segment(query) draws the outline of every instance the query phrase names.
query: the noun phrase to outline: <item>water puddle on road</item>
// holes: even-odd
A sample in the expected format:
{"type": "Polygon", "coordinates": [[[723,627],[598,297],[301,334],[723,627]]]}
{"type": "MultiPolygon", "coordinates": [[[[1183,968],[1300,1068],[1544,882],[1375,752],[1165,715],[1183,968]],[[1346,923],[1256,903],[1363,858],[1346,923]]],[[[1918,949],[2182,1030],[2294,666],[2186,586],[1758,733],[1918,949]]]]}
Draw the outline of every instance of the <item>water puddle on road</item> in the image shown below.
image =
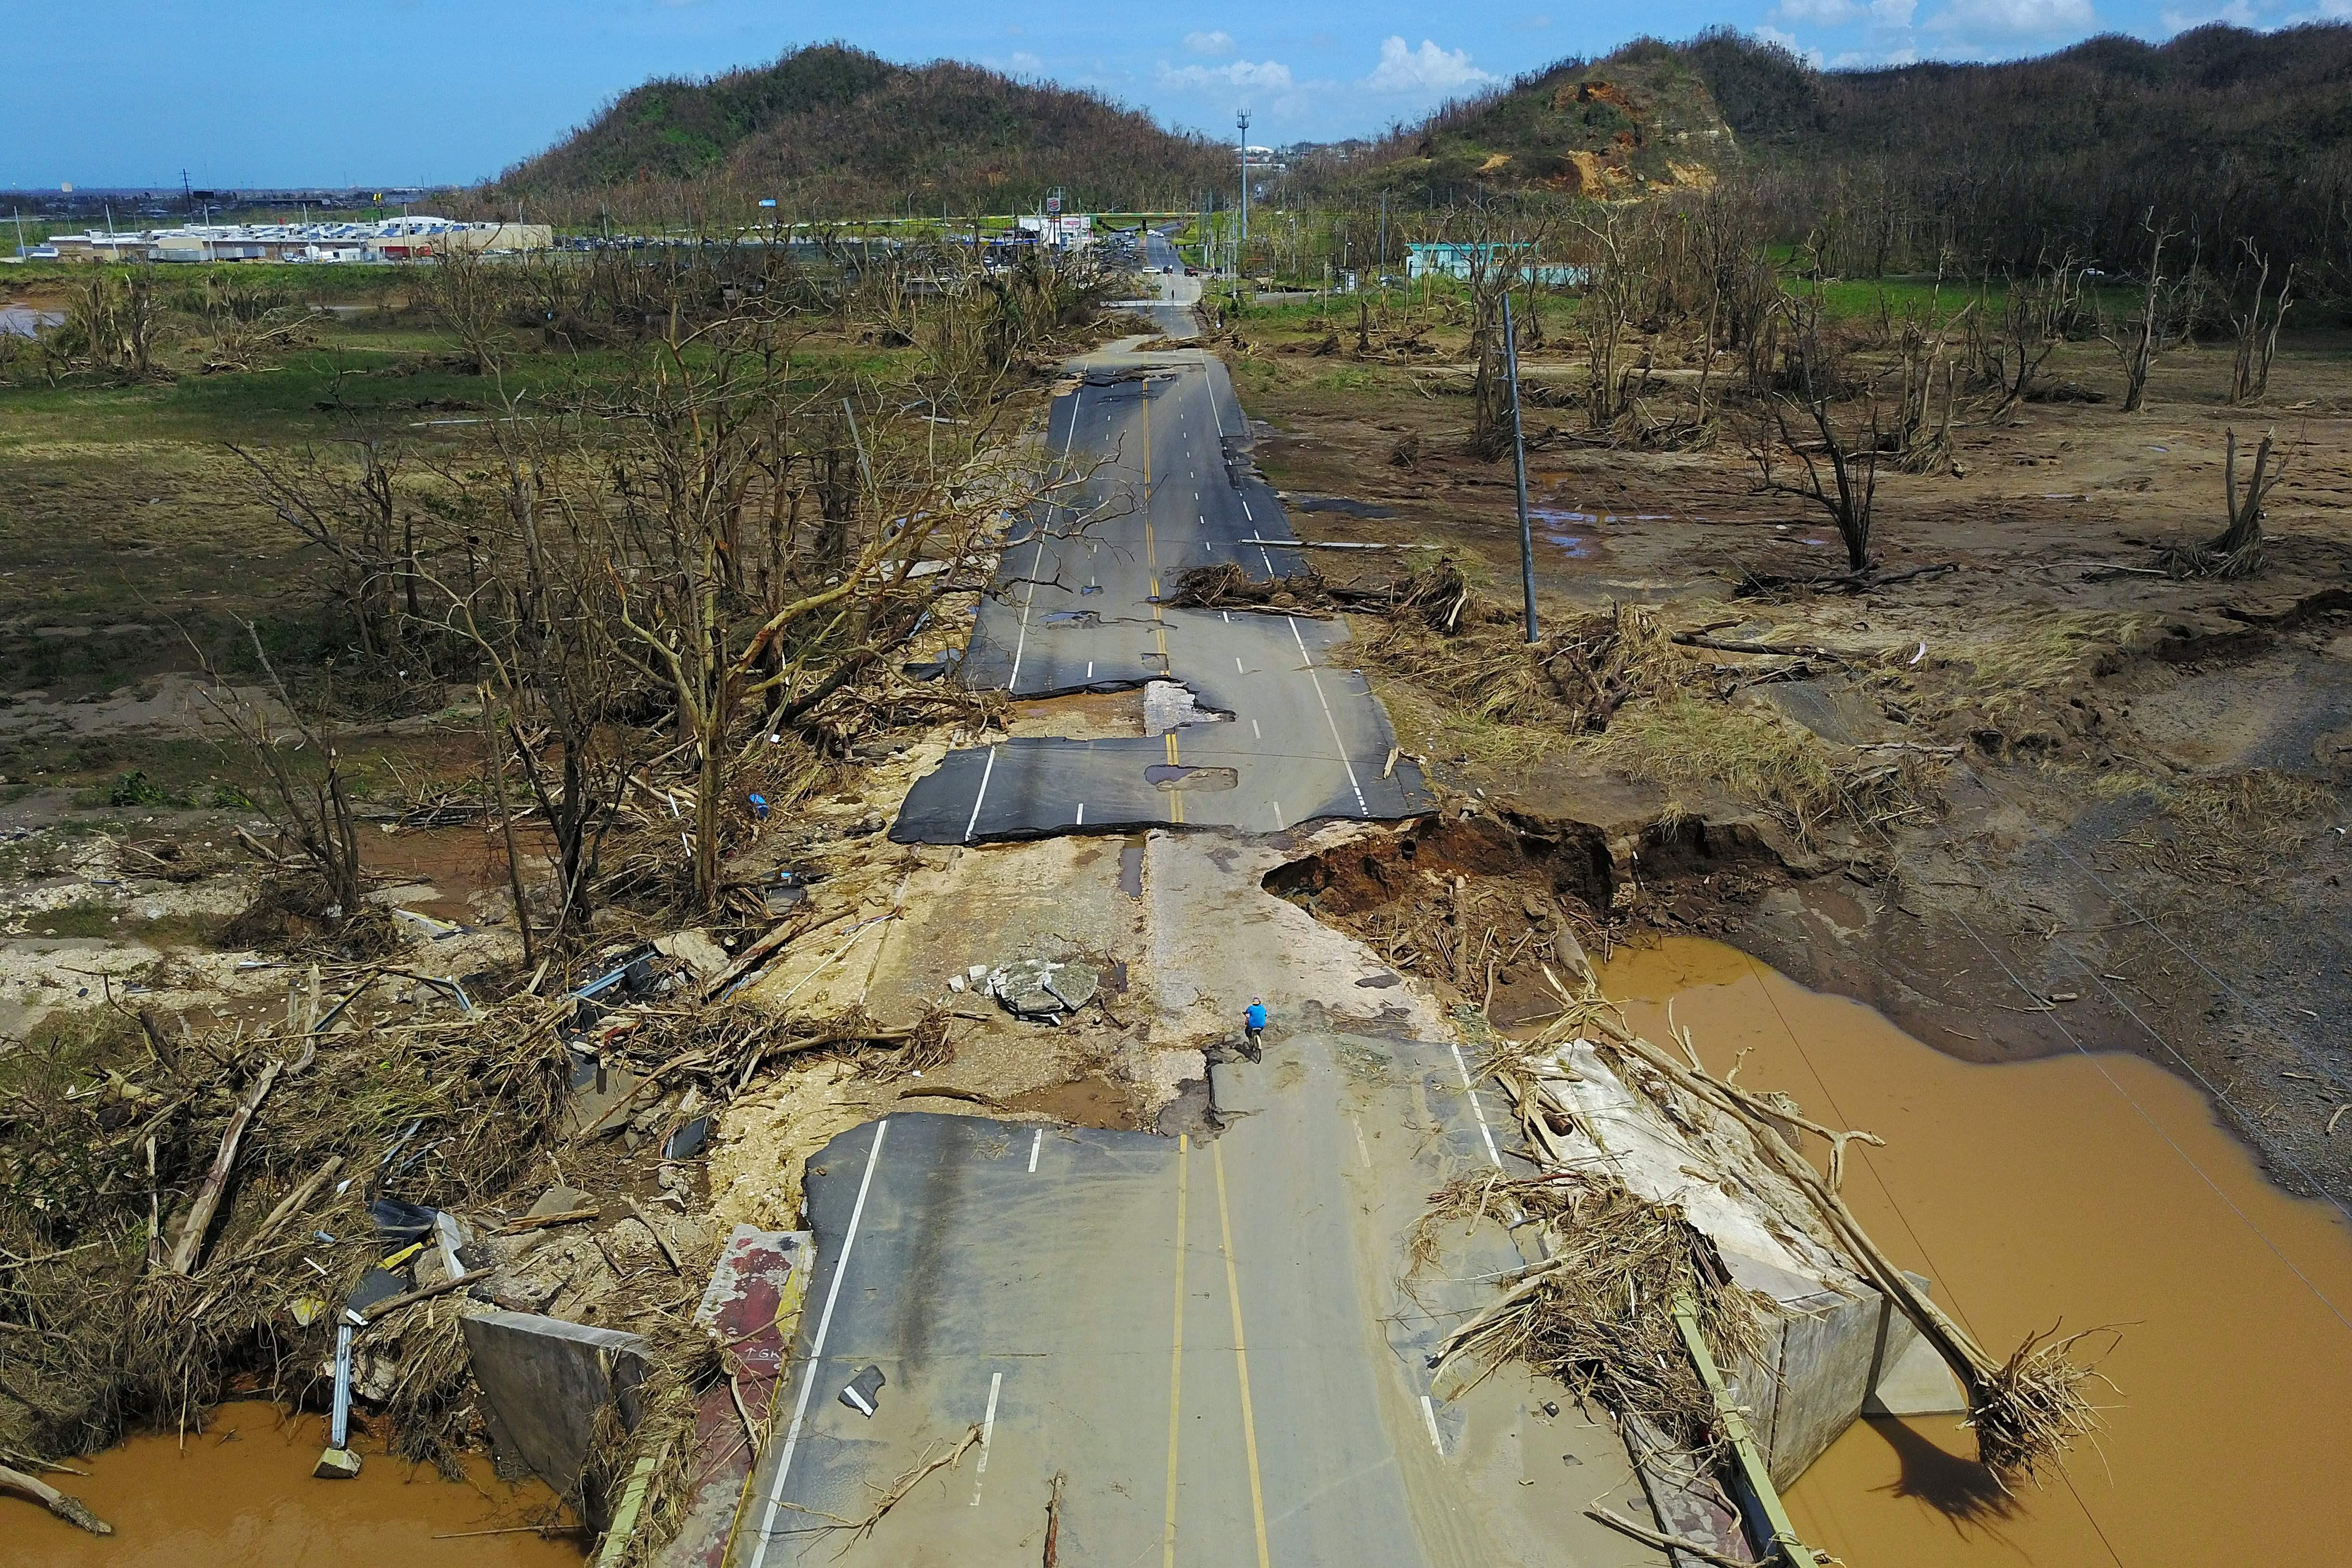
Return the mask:
{"type": "Polygon", "coordinates": [[[29,1503],[7,1500],[5,1561],[56,1568],[173,1568],[236,1564],[237,1568],[307,1568],[330,1563],[350,1568],[581,1568],[583,1535],[543,1538],[529,1527],[551,1515],[554,1496],[536,1481],[509,1489],[479,1463],[467,1483],[446,1482],[433,1470],[370,1451],[359,1477],[343,1482],[312,1479],[325,1424],[314,1415],[286,1421],[273,1405],[251,1401],[221,1407],[200,1436],[145,1435],[75,1465],[93,1474],[47,1478],[89,1507],[116,1531],[104,1539],[77,1530],[29,1503]]]}
{"type": "Polygon", "coordinates": [[[1743,1085],[1790,1091],[1815,1120],[1878,1132],[1888,1147],[1855,1151],[1843,1191],[1871,1233],[1906,1267],[1931,1276],[1936,1298],[1998,1356],[2032,1331],[2116,1325],[2122,1337],[2100,1366],[2116,1386],[2097,1450],[2079,1449],[2067,1474],[2007,1496],[1972,1462],[1973,1438],[1949,1416],[1858,1423],[1798,1482],[1788,1501],[1801,1532],[1857,1568],[1934,1568],[2021,1563],[2050,1568],[2214,1562],[2303,1565],[2344,1561],[2352,1519],[2352,1234],[2331,1206],[2283,1195],[2185,1082],[2137,1057],[2068,1057],[1984,1067],[1946,1058],[1858,1004],[1810,992],[1735,950],[1695,938],[1618,952],[1601,977],[1639,1030],[1664,1040],[1667,1002],[1711,1068],[1724,1072],[1744,1047],[1743,1085]]]}

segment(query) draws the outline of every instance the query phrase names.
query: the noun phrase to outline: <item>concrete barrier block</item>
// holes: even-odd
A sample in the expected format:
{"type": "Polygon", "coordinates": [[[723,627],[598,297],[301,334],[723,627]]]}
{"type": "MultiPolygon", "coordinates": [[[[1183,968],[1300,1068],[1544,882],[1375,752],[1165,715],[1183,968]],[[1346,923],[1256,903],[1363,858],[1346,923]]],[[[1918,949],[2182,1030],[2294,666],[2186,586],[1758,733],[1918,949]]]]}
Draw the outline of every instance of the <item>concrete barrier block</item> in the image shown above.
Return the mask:
{"type": "MultiPolygon", "coordinates": [[[[570,1492],[579,1481],[588,1458],[596,1417],[605,1406],[616,1405],[624,1428],[632,1431],[643,1417],[635,1389],[644,1378],[646,1342],[638,1335],[530,1313],[494,1310],[462,1320],[473,1372],[483,1395],[494,1439],[502,1452],[520,1460],[558,1493],[570,1492]]],[[[600,1505],[590,1499],[592,1515],[600,1505]]]]}
{"type": "MultiPolygon", "coordinates": [[[[1910,1321],[1889,1301],[1883,1310],[1869,1392],[1861,1409],[1864,1416],[1907,1416],[1965,1413],[1969,1407],[1962,1384],[1910,1321]]],[[[1925,1277],[1906,1270],[1906,1278],[1924,1295],[1930,1293],[1930,1281],[1925,1277]]]]}

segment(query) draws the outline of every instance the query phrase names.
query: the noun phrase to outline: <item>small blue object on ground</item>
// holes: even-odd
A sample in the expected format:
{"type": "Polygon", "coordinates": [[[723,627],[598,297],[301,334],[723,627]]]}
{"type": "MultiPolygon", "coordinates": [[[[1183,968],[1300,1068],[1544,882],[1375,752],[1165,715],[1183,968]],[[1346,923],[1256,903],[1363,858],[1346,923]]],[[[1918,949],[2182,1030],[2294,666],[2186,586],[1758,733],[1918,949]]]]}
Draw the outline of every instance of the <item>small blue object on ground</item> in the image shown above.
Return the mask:
{"type": "Polygon", "coordinates": [[[769,804],[764,795],[758,793],[751,793],[748,797],[749,804],[755,817],[764,821],[769,816],[769,804]]]}

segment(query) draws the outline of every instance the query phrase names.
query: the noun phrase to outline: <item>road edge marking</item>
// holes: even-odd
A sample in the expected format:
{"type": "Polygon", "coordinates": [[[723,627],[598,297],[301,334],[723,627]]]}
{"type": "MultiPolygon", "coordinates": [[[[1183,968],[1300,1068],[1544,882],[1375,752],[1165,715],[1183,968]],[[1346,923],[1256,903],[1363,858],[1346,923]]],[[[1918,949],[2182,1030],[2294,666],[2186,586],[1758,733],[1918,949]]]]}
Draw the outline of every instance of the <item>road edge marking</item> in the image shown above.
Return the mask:
{"type": "Polygon", "coordinates": [[[995,746],[990,746],[982,781],[975,796],[975,802],[962,841],[967,845],[971,841],[989,783],[992,776],[994,758],[999,748],[995,746]]]}
{"type": "Polygon", "coordinates": [[[982,1498],[982,1481],[987,1466],[1003,1373],[1000,1371],[992,1373],[980,1439],[980,1456],[976,1465],[974,1491],[970,1507],[979,1507],[982,1498]]]}

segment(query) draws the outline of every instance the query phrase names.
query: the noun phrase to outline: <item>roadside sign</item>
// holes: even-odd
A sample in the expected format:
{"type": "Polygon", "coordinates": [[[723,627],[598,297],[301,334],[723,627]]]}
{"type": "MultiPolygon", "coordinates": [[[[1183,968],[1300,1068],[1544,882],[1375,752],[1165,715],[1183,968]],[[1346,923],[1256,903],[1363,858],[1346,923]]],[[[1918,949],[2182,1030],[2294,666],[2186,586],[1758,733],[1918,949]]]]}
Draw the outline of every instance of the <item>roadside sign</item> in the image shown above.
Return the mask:
{"type": "Polygon", "coordinates": [[[778,204],[776,198],[761,198],[757,205],[762,208],[775,208],[778,204]]]}
{"type": "Polygon", "coordinates": [[[1058,194],[1049,195],[1046,199],[1045,209],[1048,215],[1060,215],[1063,197],[1058,194]]]}

